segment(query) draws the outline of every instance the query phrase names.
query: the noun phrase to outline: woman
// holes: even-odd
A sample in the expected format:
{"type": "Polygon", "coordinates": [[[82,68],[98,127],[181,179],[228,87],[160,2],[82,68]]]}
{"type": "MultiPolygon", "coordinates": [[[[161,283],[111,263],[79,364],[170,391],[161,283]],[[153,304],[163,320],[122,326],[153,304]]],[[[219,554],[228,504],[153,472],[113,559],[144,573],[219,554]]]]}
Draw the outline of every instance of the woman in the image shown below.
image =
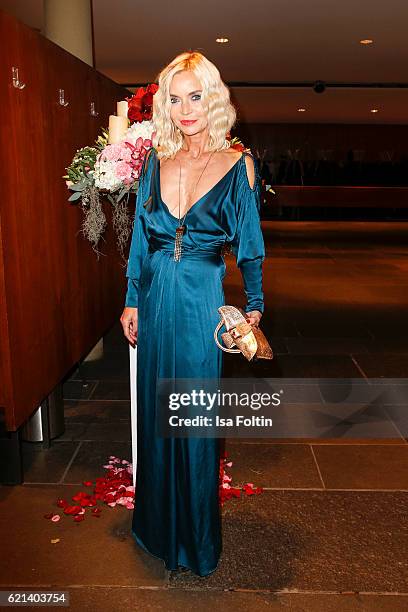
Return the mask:
{"type": "Polygon", "coordinates": [[[217,378],[221,377],[222,353],[214,343],[213,332],[219,320],[217,308],[225,303],[222,282],[226,269],[221,248],[230,243],[243,277],[247,300],[246,311],[248,321],[258,326],[263,310],[262,275],[264,247],[259,217],[259,185],[252,156],[230,149],[226,137],[235,120],[235,111],[230,102],[229,93],[216,67],[199,52],[186,52],[175,58],[159,75],[159,88],[153,99],[154,145],[147,155],[138,191],[134,228],[127,272],[128,290],[121,321],[127,340],[138,345],[137,395],[138,401],[138,450],[135,504],[132,532],[138,544],[150,553],[162,559],[171,571],[183,565],[202,577],[216,570],[222,547],[219,496],[220,439],[182,438],[162,438],[155,435],[156,387],[160,378],[217,378]]]}

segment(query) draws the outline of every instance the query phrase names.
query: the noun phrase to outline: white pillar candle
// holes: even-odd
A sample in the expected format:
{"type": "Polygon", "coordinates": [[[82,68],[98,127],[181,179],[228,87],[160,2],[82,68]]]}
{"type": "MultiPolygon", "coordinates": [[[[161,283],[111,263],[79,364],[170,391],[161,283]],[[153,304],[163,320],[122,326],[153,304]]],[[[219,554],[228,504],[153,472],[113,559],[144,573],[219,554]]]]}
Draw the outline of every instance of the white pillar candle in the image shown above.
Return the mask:
{"type": "Polygon", "coordinates": [[[127,119],[128,115],[128,103],[125,99],[124,101],[121,101],[117,102],[117,116],[126,117],[127,119]]]}
{"type": "Polygon", "coordinates": [[[115,144],[121,141],[128,127],[128,121],[126,117],[120,117],[113,115],[109,115],[109,135],[108,144],[115,144]]]}

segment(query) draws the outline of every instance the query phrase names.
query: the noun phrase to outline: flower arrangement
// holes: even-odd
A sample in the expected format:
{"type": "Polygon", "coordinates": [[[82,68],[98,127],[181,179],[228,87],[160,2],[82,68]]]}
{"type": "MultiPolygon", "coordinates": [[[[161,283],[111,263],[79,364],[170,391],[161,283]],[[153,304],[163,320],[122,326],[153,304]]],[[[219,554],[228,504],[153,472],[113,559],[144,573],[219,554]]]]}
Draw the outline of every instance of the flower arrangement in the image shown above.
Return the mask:
{"type": "MultiPolygon", "coordinates": [[[[83,234],[99,257],[100,253],[98,246],[108,225],[101,198],[106,197],[112,205],[112,221],[119,252],[126,262],[125,251],[132,229],[132,220],[128,208],[130,195],[138,191],[140,173],[147,150],[152,146],[153,132],[152,115],[153,97],[159,87],[155,84],[148,84],[146,88],[140,87],[133,96],[117,103],[117,115],[109,116],[109,129],[103,128],[93,146],[86,146],[77,150],[70,165],[66,168],[67,174],[63,176],[69,189],[73,192],[67,201],[80,203],[84,216],[82,227],[83,234]]],[[[248,151],[237,137],[233,138],[228,133],[231,148],[241,151],[248,151]]]]}
{"type": "Polygon", "coordinates": [[[231,138],[230,132],[229,134],[228,132],[227,137],[227,138],[230,142],[230,148],[232,148],[238,151],[251,153],[250,149],[245,147],[244,145],[238,137],[231,138]]]}
{"type": "Polygon", "coordinates": [[[68,188],[73,192],[68,200],[72,202],[80,201],[84,216],[82,232],[91,244],[93,249],[99,257],[98,245],[107,226],[107,221],[102,205],[102,197],[106,196],[112,205],[112,218],[118,249],[124,259],[124,252],[132,230],[132,221],[128,208],[130,193],[137,193],[140,174],[146,152],[152,145],[153,128],[151,123],[153,96],[159,87],[155,84],[149,84],[146,88],[140,87],[132,97],[118,103],[117,116],[111,115],[109,121],[109,130],[104,128],[93,146],[87,146],[77,150],[71,163],[66,169],[67,173],[64,177],[68,188]]]}

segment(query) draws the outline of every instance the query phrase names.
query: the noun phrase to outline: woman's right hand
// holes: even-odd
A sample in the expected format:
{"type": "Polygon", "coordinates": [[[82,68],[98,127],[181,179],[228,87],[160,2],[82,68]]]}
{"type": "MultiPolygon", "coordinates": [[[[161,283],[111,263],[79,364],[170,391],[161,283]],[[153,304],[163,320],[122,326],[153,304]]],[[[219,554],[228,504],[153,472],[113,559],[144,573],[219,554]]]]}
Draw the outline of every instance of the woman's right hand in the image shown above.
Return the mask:
{"type": "Polygon", "coordinates": [[[134,307],[125,307],[121,316],[120,321],[122,325],[123,331],[125,336],[132,345],[137,344],[138,322],[138,309],[134,307]]]}

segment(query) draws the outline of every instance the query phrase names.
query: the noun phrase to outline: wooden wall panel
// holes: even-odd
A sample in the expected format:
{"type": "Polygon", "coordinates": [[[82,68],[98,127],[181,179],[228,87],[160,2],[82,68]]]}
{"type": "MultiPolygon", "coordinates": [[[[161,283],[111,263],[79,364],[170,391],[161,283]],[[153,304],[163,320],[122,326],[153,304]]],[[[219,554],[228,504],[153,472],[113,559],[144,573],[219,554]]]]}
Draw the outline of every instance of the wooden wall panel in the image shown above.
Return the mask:
{"type": "MultiPolygon", "coordinates": [[[[5,290],[5,286],[3,258],[1,223],[1,214],[0,216],[0,408],[11,404],[11,398],[12,382],[10,356],[10,350],[8,328],[7,306],[5,290]]],[[[2,416],[0,412],[0,420],[2,420],[2,416]]]]}
{"type": "Polygon", "coordinates": [[[124,263],[116,252],[112,231],[108,232],[102,249],[106,256],[98,259],[80,232],[82,212],[78,206],[67,202],[68,193],[62,176],[76,149],[91,144],[116,108],[116,101],[124,98],[129,92],[10,16],[0,12],[0,34],[5,51],[2,59],[0,97],[3,123],[0,142],[2,194],[0,200],[1,235],[0,288],[4,285],[5,299],[0,299],[0,349],[4,365],[0,366],[0,406],[5,409],[7,426],[11,430],[18,428],[70,369],[85,355],[120,315],[124,303],[125,281],[124,263]],[[26,89],[17,90],[11,84],[11,66],[17,66],[26,89]],[[58,104],[58,88],[64,89],[69,106],[65,108],[58,104]],[[90,114],[90,101],[95,101],[99,116],[94,119],[90,114]],[[11,380],[6,379],[8,359],[11,380]]]}

